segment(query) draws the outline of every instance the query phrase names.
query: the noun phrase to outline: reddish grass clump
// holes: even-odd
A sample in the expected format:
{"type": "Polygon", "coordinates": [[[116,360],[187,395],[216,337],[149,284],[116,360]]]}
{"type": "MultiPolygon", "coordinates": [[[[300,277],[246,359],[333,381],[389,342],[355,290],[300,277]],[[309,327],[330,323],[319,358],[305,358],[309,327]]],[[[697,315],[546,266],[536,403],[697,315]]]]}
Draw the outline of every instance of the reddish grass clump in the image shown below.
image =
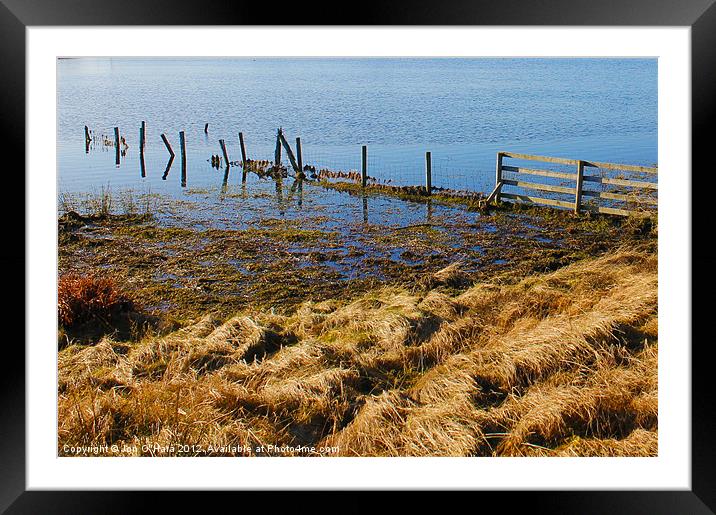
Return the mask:
{"type": "Polygon", "coordinates": [[[58,285],[58,314],[60,326],[66,328],[71,328],[88,321],[96,319],[107,322],[113,313],[132,310],[134,306],[133,301],[125,294],[118,289],[112,279],[92,275],[84,276],[73,274],[67,274],[59,278],[58,285]]]}

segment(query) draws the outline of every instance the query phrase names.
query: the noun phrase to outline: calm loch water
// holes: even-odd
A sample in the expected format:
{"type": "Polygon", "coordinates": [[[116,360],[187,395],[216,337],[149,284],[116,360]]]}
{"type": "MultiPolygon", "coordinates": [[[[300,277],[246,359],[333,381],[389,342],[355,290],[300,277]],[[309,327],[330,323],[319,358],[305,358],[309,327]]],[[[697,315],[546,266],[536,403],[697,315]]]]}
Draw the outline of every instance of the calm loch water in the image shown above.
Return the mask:
{"type": "MultiPolygon", "coordinates": [[[[304,163],[341,170],[360,169],[360,145],[368,144],[369,175],[398,184],[422,184],[424,152],[430,150],[433,157],[433,186],[488,191],[494,184],[494,152],[504,150],[593,160],[648,165],[657,163],[657,61],[653,59],[426,59],[263,58],[179,59],[156,58],[57,60],[58,95],[58,193],[89,192],[108,186],[113,190],[133,189],[180,197],[192,190],[240,186],[241,168],[214,170],[208,160],[212,154],[222,154],[217,140],[225,138],[231,160],[240,160],[238,132],[243,131],[250,159],[272,159],[277,127],[281,126],[292,145],[298,135],[303,141],[304,163]],[[95,144],[88,152],[84,143],[84,126],[111,138],[116,125],[129,146],[116,167],[114,148],[95,144]],[[186,178],[181,176],[178,132],[186,132],[188,160],[186,178]],[[139,128],[143,119],[148,124],[144,172],[139,163],[139,128]],[[167,170],[169,155],[159,135],[165,133],[178,156],[167,170]]],[[[275,184],[250,176],[247,186],[254,192],[277,193],[275,184]]]]}

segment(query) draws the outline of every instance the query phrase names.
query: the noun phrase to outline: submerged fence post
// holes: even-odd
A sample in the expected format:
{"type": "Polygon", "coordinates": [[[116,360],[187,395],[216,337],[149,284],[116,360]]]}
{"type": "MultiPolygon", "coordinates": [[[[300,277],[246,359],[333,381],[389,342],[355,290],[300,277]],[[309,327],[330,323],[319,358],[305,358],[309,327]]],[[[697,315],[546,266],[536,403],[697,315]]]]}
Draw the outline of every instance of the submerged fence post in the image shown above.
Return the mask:
{"type": "Polygon", "coordinates": [[[161,137],[164,143],[172,158],[175,157],[175,154],[168,140],[165,135],[162,132],[161,137]]]}
{"type": "Polygon", "coordinates": [[[115,126],[114,131],[115,138],[116,160],[116,166],[120,166],[120,139],[119,128],[115,126]]]}
{"type": "Polygon", "coordinates": [[[281,163],[281,128],[279,128],[277,133],[276,144],[275,153],[274,166],[278,167],[281,163]]]}
{"type": "Polygon", "coordinates": [[[141,148],[143,148],[146,142],[146,122],[142,120],[141,125],[141,138],[140,142],[141,148]]]}
{"type": "Polygon", "coordinates": [[[297,156],[298,172],[299,174],[303,174],[302,152],[301,140],[299,136],[296,139],[296,150],[297,156]]]}
{"type": "Polygon", "coordinates": [[[209,123],[207,123],[209,122],[205,123],[204,132],[206,134],[208,134],[208,129],[209,123]]]}
{"type": "Polygon", "coordinates": [[[228,155],[226,148],[225,141],[221,138],[219,141],[225,161],[227,169],[230,165],[230,163],[228,155]]]}
{"type": "Polygon", "coordinates": [[[247,171],[247,160],[243,134],[242,132],[239,132],[239,139],[242,161],[242,183],[246,183],[247,171]]]}
{"type": "Polygon", "coordinates": [[[288,157],[292,167],[293,167],[295,172],[298,173],[299,169],[296,159],[285,137],[281,131],[279,131],[279,138],[284,148],[285,148],[287,157],[288,157]]]}
{"type": "Polygon", "coordinates": [[[245,170],[247,160],[245,146],[244,142],[243,133],[239,131],[239,140],[241,153],[242,161],[242,166],[245,170]]]}
{"type": "Polygon", "coordinates": [[[425,155],[426,163],[425,162],[426,180],[426,184],[425,186],[427,195],[431,195],[432,189],[432,176],[431,178],[432,173],[431,152],[427,151],[425,155]]]}
{"type": "Polygon", "coordinates": [[[247,173],[247,159],[243,133],[239,131],[239,138],[240,148],[242,160],[242,183],[246,183],[247,173]]]}
{"type": "Polygon", "coordinates": [[[85,124],[84,128],[85,136],[85,150],[86,154],[88,154],[90,149],[91,138],[89,134],[89,130],[87,126],[85,124]]]}
{"type": "Polygon", "coordinates": [[[187,161],[186,152],[185,135],[184,131],[180,131],[179,134],[180,141],[181,163],[181,186],[186,188],[186,167],[187,161]]]}
{"type": "Polygon", "coordinates": [[[579,213],[581,201],[582,193],[583,174],[584,168],[584,161],[578,159],[577,166],[577,174],[575,192],[575,197],[574,212],[579,213]]]}
{"type": "Polygon", "coordinates": [[[363,144],[362,148],[361,169],[361,185],[364,189],[367,184],[367,146],[363,144]]]}
{"type": "Polygon", "coordinates": [[[114,146],[115,162],[119,167],[119,127],[115,127],[114,130],[114,146]]]}
{"type": "Polygon", "coordinates": [[[139,143],[140,141],[140,158],[141,176],[142,178],[146,177],[146,172],[144,155],[145,135],[145,123],[143,120],[140,130],[139,143]]]}

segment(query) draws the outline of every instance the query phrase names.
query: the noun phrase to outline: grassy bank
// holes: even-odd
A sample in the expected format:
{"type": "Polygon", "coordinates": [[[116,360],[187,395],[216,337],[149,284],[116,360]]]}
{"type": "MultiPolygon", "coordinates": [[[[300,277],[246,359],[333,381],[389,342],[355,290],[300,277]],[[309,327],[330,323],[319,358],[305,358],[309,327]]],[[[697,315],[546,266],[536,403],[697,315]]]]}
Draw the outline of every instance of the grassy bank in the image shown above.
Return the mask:
{"type": "Polygon", "coordinates": [[[107,336],[93,346],[72,344],[59,352],[59,454],[72,454],[71,446],[118,445],[124,454],[179,455],[289,454],[365,456],[432,455],[467,456],[649,456],[657,454],[657,260],[653,241],[634,240],[627,248],[607,248],[607,239],[596,256],[574,256],[537,271],[525,258],[523,267],[472,275],[453,265],[421,275],[423,281],[419,286],[387,281],[349,296],[326,294],[323,299],[304,300],[285,311],[247,305],[230,316],[204,316],[176,331],[122,343],[107,336]]]}

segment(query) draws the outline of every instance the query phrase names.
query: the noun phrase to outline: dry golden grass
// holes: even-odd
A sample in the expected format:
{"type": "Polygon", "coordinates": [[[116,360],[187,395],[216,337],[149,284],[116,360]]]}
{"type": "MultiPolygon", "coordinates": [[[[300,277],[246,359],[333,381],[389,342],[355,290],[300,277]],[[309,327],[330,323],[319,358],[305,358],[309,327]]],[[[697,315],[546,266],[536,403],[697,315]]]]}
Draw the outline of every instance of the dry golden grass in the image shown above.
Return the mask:
{"type": "Polygon", "coordinates": [[[334,301],[302,304],[290,317],[267,313],[243,313],[223,322],[207,316],[180,331],[130,344],[104,339],[92,347],[71,346],[59,352],[59,450],[66,454],[66,445],[120,445],[126,454],[186,455],[281,454],[365,456],[650,456],[657,455],[657,258],[652,252],[625,249],[512,284],[475,284],[456,297],[448,295],[440,286],[466,280],[455,265],[427,280],[428,292],[381,289],[347,304],[334,301]],[[182,443],[193,447],[178,451],[182,443]]]}

